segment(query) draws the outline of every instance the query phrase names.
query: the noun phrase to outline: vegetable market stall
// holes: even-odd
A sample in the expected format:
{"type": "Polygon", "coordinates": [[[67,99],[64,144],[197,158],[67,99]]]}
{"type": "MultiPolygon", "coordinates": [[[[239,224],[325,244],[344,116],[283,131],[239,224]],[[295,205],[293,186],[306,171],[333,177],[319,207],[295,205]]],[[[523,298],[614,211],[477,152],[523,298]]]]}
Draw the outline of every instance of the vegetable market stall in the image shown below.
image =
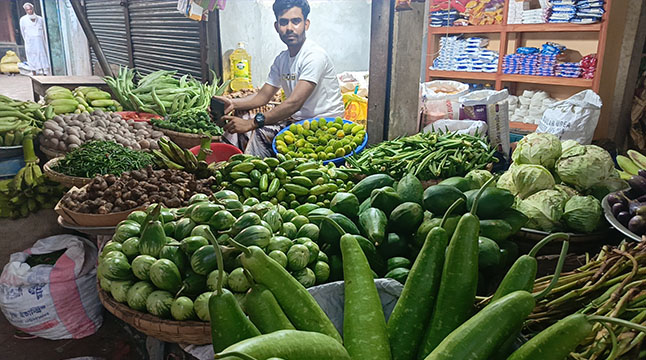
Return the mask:
{"type": "Polygon", "coordinates": [[[71,90],[74,88],[81,86],[92,86],[100,88],[101,90],[108,91],[109,89],[104,80],[97,76],[31,76],[33,93],[35,102],[39,100],[40,96],[45,96],[48,88],[55,86],[65,87],[71,90]]]}

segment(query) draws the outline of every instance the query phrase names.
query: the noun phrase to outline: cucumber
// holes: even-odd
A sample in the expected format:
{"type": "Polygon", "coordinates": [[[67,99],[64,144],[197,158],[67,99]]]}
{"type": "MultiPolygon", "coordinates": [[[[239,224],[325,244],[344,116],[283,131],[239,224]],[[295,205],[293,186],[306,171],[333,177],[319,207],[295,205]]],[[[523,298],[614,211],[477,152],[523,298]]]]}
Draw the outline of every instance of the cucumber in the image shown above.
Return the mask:
{"type": "Polygon", "coordinates": [[[409,269],[400,267],[391,270],[383,277],[393,279],[403,284],[405,284],[407,278],[410,271],[409,269]]]}
{"type": "Polygon", "coordinates": [[[404,257],[394,257],[387,260],[387,271],[390,271],[396,268],[405,268],[410,269],[411,265],[411,264],[410,260],[404,257]]]}

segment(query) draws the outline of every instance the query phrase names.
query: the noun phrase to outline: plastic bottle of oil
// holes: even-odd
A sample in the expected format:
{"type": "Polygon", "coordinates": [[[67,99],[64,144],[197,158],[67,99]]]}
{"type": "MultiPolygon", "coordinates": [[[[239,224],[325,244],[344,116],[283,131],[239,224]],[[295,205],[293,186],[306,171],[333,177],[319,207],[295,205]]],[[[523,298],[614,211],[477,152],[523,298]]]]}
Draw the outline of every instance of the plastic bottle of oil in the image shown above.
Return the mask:
{"type": "Polygon", "coordinates": [[[251,57],[244,48],[244,43],[240,42],[239,41],[237,49],[234,50],[229,57],[230,62],[231,80],[230,87],[232,91],[237,91],[243,89],[249,89],[253,88],[251,77],[251,57]]]}

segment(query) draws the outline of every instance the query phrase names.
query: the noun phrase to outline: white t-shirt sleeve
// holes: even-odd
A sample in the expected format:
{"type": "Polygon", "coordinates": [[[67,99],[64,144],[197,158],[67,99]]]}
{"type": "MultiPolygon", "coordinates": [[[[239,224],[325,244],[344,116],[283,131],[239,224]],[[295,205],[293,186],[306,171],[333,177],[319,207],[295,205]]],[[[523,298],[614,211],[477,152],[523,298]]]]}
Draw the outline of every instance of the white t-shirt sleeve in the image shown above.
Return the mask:
{"type": "Polygon", "coordinates": [[[266,83],[274,87],[280,88],[281,86],[280,71],[278,64],[280,56],[278,56],[274,61],[274,62],[271,67],[270,70],[266,83]]]}
{"type": "Polygon", "coordinates": [[[325,72],[327,62],[325,56],[321,54],[310,53],[304,61],[302,66],[298,80],[303,80],[311,82],[317,85],[319,84],[322,77],[325,72]]]}

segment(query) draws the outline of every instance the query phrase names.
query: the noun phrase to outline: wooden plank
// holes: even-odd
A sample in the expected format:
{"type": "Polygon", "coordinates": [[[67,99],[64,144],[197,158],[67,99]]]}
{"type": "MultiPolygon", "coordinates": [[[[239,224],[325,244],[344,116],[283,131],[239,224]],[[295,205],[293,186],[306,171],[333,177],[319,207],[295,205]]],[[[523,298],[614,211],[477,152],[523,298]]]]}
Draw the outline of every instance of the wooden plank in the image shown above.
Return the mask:
{"type": "Polygon", "coordinates": [[[429,70],[429,76],[435,78],[450,78],[470,80],[496,80],[498,74],[494,73],[477,72],[457,71],[451,71],[433,70],[429,70]]]}
{"type": "Polygon", "coordinates": [[[101,85],[105,84],[102,78],[98,76],[31,76],[32,80],[32,83],[37,83],[43,85],[73,85],[77,84],[94,85],[101,85]]]}
{"type": "Polygon", "coordinates": [[[429,26],[428,33],[438,35],[454,34],[479,33],[497,33],[503,31],[504,25],[485,25],[463,26],[434,27],[429,26]]]}
{"type": "Polygon", "coordinates": [[[390,78],[390,74],[388,70],[390,67],[390,50],[392,27],[392,15],[395,10],[391,1],[373,1],[371,5],[370,66],[370,74],[367,127],[370,144],[381,142],[385,138],[384,131],[388,105],[388,98],[390,78]]]}
{"type": "Polygon", "coordinates": [[[123,6],[125,28],[126,30],[126,42],[128,54],[128,64],[130,68],[134,68],[134,60],[132,40],[131,33],[130,25],[129,6],[129,0],[125,0],[121,2],[121,6],[123,6]]]}
{"type": "Polygon", "coordinates": [[[506,74],[502,74],[501,79],[503,81],[515,82],[524,83],[535,84],[554,85],[578,87],[588,88],[592,87],[592,79],[574,78],[570,78],[551,76],[538,76],[526,75],[506,74]]]}
{"type": "Polygon", "coordinates": [[[401,136],[412,135],[418,131],[419,104],[419,91],[420,75],[419,70],[422,57],[422,45],[426,14],[425,3],[412,3],[413,10],[396,12],[394,16],[392,62],[388,120],[387,137],[391,139],[401,136]]]}
{"type": "Polygon", "coordinates": [[[207,54],[207,61],[210,69],[214,71],[219,78],[223,79],[222,54],[220,33],[220,28],[219,9],[209,13],[208,21],[206,23],[207,54]]]}
{"type": "Polygon", "coordinates": [[[498,33],[503,31],[512,32],[598,32],[602,28],[600,23],[594,24],[519,24],[497,25],[460,26],[438,27],[429,27],[429,34],[441,35],[450,34],[457,34],[492,33],[498,33]]]}
{"type": "Polygon", "coordinates": [[[603,68],[603,63],[605,54],[605,50],[607,38],[608,25],[610,13],[612,6],[612,0],[606,0],[605,9],[605,13],[603,14],[599,36],[597,52],[597,62],[595,74],[593,81],[592,90],[598,93],[600,88],[601,78],[601,71],[603,68]]]}

